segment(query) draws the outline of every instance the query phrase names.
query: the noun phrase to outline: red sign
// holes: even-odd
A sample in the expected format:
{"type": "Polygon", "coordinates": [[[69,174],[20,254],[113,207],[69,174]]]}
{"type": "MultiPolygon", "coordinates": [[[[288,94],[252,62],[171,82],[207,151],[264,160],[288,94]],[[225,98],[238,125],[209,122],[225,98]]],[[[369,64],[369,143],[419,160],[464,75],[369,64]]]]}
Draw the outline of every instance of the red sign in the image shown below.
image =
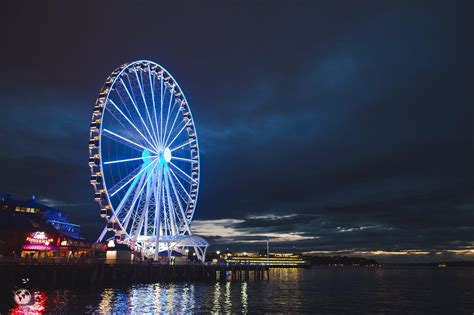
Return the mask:
{"type": "Polygon", "coordinates": [[[42,245],[47,246],[53,243],[54,242],[54,238],[48,235],[44,232],[35,232],[26,237],[26,240],[27,244],[34,245],[42,245]]]}
{"type": "Polygon", "coordinates": [[[57,248],[53,246],[49,246],[37,244],[38,245],[32,244],[27,244],[23,246],[23,250],[37,250],[41,251],[46,250],[57,250],[57,248]]]}

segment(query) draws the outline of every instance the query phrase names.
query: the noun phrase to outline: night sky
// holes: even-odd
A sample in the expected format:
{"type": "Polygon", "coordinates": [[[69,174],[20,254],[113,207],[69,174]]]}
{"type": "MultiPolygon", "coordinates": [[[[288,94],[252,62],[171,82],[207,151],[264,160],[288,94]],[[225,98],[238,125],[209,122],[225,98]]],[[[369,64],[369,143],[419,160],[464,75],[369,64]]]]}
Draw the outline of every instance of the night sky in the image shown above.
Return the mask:
{"type": "Polygon", "coordinates": [[[270,239],[272,250],[291,250],[372,256],[391,261],[430,261],[440,259],[474,258],[474,48],[474,7],[471,1],[142,1],[97,1],[70,3],[59,1],[7,1],[0,12],[1,56],[0,114],[0,190],[26,199],[35,194],[42,202],[66,210],[89,238],[95,239],[104,225],[89,182],[88,151],[89,127],[94,102],[105,79],[120,64],[139,59],[149,59],[160,63],[172,73],[183,89],[193,112],[201,148],[201,182],[199,200],[193,223],[195,233],[205,236],[211,243],[211,251],[225,248],[255,250],[265,247],[264,241],[270,239]]]}

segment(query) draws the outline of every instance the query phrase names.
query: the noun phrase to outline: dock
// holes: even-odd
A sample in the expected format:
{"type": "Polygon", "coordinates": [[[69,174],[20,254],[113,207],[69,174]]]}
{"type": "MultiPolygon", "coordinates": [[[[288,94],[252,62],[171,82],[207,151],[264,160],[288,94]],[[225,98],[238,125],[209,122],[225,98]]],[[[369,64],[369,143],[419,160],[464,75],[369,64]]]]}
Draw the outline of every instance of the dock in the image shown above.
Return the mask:
{"type": "Polygon", "coordinates": [[[28,279],[29,285],[34,287],[49,288],[88,287],[101,286],[124,285],[144,283],[192,281],[224,282],[229,281],[261,281],[269,279],[269,267],[260,265],[216,265],[196,264],[176,265],[158,264],[151,262],[132,262],[122,263],[93,260],[69,261],[54,261],[22,262],[18,263],[8,262],[0,262],[0,278],[5,285],[13,286],[21,284],[22,279],[28,279]]]}

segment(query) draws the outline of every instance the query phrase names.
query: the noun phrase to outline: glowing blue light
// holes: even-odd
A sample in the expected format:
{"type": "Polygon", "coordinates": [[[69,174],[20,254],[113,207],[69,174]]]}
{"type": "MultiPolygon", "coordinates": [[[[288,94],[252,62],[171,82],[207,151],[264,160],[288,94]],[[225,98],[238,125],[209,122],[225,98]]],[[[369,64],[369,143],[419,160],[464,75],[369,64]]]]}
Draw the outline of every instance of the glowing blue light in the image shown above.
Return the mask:
{"type": "Polygon", "coordinates": [[[171,150],[169,148],[165,148],[164,152],[163,155],[164,153],[164,158],[167,163],[169,163],[171,161],[172,157],[171,150]]]}

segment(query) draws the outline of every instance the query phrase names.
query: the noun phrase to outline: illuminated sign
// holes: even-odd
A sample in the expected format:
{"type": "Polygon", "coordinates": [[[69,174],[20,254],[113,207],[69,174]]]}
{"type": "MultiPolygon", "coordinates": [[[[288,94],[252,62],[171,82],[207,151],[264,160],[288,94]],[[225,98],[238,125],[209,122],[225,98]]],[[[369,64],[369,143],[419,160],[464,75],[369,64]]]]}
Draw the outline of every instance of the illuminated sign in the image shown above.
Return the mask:
{"type": "Polygon", "coordinates": [[[44,232],[35,232],[26,237],[26,242],[32,245],[43,245],[47,246],[53,243],[54,242],[54,238],[51,237],[44,232]]]}
{"type": "Polygon", "coordinates": [[[33,244],[27,244],[23,246],[23,250],[36,250],[40,251],[51,250],[57,250],[57,247],[52,246],[48,246],[39,244],[35,245],[33,244]]]}

